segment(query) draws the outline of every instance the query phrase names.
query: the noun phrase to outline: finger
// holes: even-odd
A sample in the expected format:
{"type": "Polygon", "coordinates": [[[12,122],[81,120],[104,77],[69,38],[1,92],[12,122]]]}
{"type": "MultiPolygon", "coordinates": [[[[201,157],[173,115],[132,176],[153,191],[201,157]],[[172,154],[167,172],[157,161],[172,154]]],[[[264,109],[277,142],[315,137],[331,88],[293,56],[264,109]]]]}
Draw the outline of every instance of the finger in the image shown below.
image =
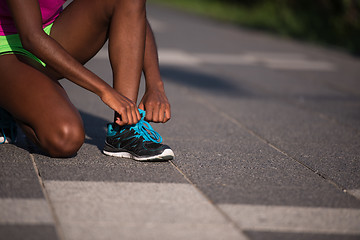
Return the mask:
{"type": "Polygon", "coordinates": [[[128,122],[129,125],[133,125],[134,123],[133,115],[132,114],[132,110],[130,106],[128,106],[127,109],[127,116],[129,121],[128,122]]]}
{"type": "Polygon", "coordinates": [[[136,107],[134,105],[134,107],[131,112],[134,123],[132,124],[136,124],[139,120],[137,113],[138,111],[136,107]]]}
{"type": "Polygon", "coordinates": [[[153,108],[149,107],[145,108],[147,109],[146,113],[146,117],[145,117],[147,121],[153,121],[153,108]]]}
{"type": "Polygon", "coordinates": [[[145,107],[142,101],[139,105],[139,109],[144,110],[145,112],[145,107]]]}
{"type": "MultiPolygon", "coordinates": [[[[138,109],[135,109],[137,120],[140,121],[141,120],[141,116],[138,109]]],[[[143,108],[142,110],[144,110],[143,108]]]]}
{"type": "Polygon", "coordinates": [[[160,106],[158,106],[154,108],[152,114],[153,120],[152,118],[153,122],[154,122],[158,123],[159,121],[159,116],[160,106]]]}
{"type": "Polygon", "coordinates": [[[165,104],[161,104],[158,116],[159,116],[159,122],[164,123],[165,117],[165,108],[166,110],[165,104]]]}
{"type": "Polygon", "coordinates": [[[171,110],[170,105],[167,105],[165,109],[165,116],[164,123],[170,120],[171,118],[171,110]]]}
{"type": "Polygon", "coordinates": [[[121,126],[127,125],[129,121],[129,120],[125,111],[123,110],[120,115],[116,123],[120,125],[121,126]]]}
{"type": "Polygon", "coordinates": [[[116,117],[115,119],[115,123],[121,126],[122,126],[122,122],[120,117],[116,117]]]}

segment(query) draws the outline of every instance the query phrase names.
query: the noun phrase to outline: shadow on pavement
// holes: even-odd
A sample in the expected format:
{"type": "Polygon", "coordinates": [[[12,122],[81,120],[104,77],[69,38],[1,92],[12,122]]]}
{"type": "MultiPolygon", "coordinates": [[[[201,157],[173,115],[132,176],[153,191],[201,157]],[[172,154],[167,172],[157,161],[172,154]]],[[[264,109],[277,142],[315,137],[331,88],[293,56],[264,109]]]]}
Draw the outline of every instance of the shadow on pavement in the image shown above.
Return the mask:
{"type": "Polygon", "coordinates": [[[86,136],[85,143],[97,146],[101,151],[103,147],[106,134],[106,126],[108,122],[109,121],[105,119],[95,115],[81,111],[79,111],[84,123],[84,125],[86,136]]]}
{"type": "Polygon", "coordinates": [[[238,86],[238,85],[231,83],[228,79],[212,75],[206,73],[177,67],[165,66],[161,66],[160,70],[163,78],[181,85],[186,85],[192,88],[196,88],[202,90],[219,94],[224,94],[239,97],[249,97],[253,95],[251,92],[238,86]]]}

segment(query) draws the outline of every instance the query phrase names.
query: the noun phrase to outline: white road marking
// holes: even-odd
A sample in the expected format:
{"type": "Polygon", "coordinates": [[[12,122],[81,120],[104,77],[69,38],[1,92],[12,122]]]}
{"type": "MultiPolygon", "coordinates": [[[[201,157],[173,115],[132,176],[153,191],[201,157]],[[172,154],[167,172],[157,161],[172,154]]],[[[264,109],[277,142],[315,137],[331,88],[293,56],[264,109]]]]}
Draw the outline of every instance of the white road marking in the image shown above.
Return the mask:
{"type": "Polygon", "coordinates": [[[53,220],[47,202],[43,199],[13,199],[9,198],[3,199],[0,198],[0,224],[53,224],[53,220]]]}
{"type": "MultiPolygon", "coordinates": [[[[312,60],[301,54],[293,53],[260,52],[251,52],[240,54],[230,54],[200,53],[202,54],[190,53],[177,49],[159,49],[159,57],[160,65],[167,66],[177,66],[198,67],[202,65],[227,65],[250,66],[267,67],[265,68],[284,70],[313,71],[335,71],[336,69],[335,65],[329,62],[317,60],[312,60]]],[[[103,47],[94,58],[97,59],[108,59],[109,57],[107,49],[103,47]]]]}
{"type": "Polygon", "coordinates": [[[182,65],[197,66],[206,64],[227,65],[237,65],[260,66],[274,69],[291,70],[296,70],[309,71],[313,70],[320,71],[335,71],[336,69],[333,63],[316,60],[312,60],[301,54],[294,53],[258,52],[251,52],[240,54],[217,54],[211,53],[195,54],[191,54],[184,51],[172,49],[160,49],[159,52],[160,65],[182,65]]]}
{"type": "MultiPolygon", "coordinates": [[[[257,63],[257,58],[253,55],[247,54],[239,55],[219,54],[196,54],[195,56],[200,60],[198,61],[202,63],[213,64],[236,65],[253,65],[257,63]]],[[[160,53],[160,60],[161,58],[161,54],[163,54],[162,50],[160,53]]],[[[164,64],[168,64],[168,63],[164,61],[164,64]]]]}
{"type": "Polygon", "coordinates": [[[335,69],[333,65],[327,62],[321,61],[313,61],[305,59],[300,59],[302,60],[296,59],[263,59],[260,61],[263,61],[266,67],[274,69],[293,70],[307,70],[328,71],[332,71],[335,69]]]}
{"type": "Polygon", "coordinates": [[[200,65],[203,61],[204,60],[193,55],[180,50],[174,49],[168,49],[166,50],[159,50],[159,58],[160,64],[167,65],[186,65],[191,66],[200,65]]]}
{"type": "Polygon", "coordinates": [[[264,52],[253,51],[244,53],[245,54],[251,55],[258,59],[284,59],[282,60],[289,59],[299,60],[302,59],[306,59],[306,57],[304,54],[300,53],[282,52],[264,52]]]}
{"type": "Polygon", "coordinates": [[[241,228],[245,230],[260,231],[294,232],[301,233],[343,234],[360,234],[360,209],[346,209],[324,208],[300,207],[249,205],[224,204],[219,207],[224,210],[228,215],[238,223],[241,228]]]}
{"type": "Polygon", "coordinates": [[[246,239],[232,224],[228,222],[218,210],[192,186],[188,184],[154,183],[99,182],[63,181],[45,181],[45,186],[48,192],[66,239],[144,239],[246,239]]]}

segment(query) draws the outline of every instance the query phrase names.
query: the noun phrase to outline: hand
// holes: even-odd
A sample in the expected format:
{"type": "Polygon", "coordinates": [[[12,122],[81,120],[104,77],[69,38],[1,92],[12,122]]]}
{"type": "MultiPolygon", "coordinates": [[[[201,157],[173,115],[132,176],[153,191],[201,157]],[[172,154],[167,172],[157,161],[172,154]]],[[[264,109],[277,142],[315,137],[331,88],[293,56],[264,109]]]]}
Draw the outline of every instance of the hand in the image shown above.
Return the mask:
{"type": "Polygon", "coordinates": [[[139,105],[139,108],[146,111],[146,115],[145,119],[150,122],[163,123],[167,122],[171,117],[171,111],[169,102],[163,89],[159,89],[155,88],[156,89],[147,89],[139,105]]]}
{"type": "Polygon", "coordinates": [[[115,119],[115,123],[116,123],[121,126],[125,125],[129,125],[136,124],[141,118],[141,117],[135,103],[129,99],[122,95],[112,88],[109,88],[106,92],[101,98],[103,102],[111,108],[117,113],[115,119]]]}

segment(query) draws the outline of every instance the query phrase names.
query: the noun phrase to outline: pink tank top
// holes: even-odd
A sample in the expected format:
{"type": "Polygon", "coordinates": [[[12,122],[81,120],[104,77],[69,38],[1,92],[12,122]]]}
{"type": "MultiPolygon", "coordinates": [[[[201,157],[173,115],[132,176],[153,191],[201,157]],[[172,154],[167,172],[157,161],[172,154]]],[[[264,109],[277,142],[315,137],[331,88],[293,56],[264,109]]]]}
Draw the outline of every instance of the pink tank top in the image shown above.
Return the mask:
{"type": "MultiPolygon", "coordinates": [[[[41,14],[42,14],[43,28],[51,24],[56,18],[60,13],[62,9],[62,5],[67,1],[65,0],[38,0],[40,6],[41,14]]],[[[17,33],[17,30],[14,22],[12,18],[12,15],[8,7],[6,0],[0,0],[0,35],[3,36],[17,33]]]]}

